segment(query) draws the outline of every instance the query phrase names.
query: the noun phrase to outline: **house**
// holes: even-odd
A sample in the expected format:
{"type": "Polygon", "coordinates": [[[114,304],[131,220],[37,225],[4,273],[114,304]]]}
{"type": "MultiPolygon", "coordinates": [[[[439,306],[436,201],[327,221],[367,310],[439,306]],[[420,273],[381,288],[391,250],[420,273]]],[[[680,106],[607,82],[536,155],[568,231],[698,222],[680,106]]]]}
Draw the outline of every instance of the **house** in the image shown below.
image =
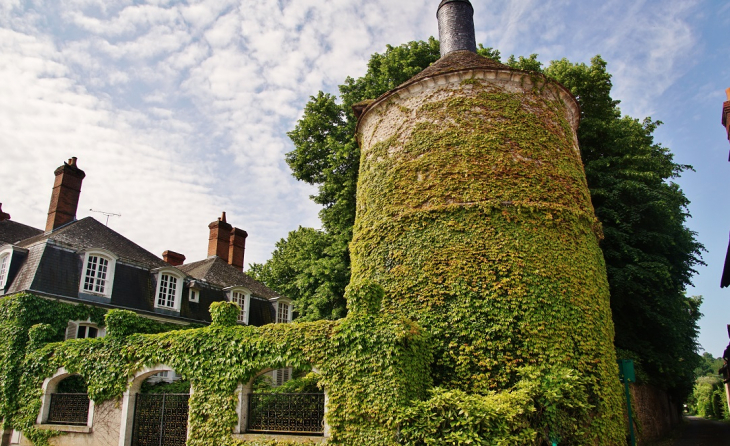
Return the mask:
{"type": "MultiPolygon", "coordinates": [[[[238,323],[257,326],[275,322],[290,322],[292,318],[292,302],[242,272],[247,232],[227,224],[225,213],[210,225],[208,258],[185,265],[185,255],[166,250],[160,258],[90,216],[76,221],[76,214],[84,172],[78,167],[76,158],[72,158],[54,171],[55,179],[45,231],[13,221],[0,207],[0,296],[25,292],[65,302],[85,304],[110,309],[125,309],[158,321],[184,325],[210,323],[209,305],[217,301],[233,301],[242,309],[238,323]]],[[[103,336],[104,329],[87,321],[68,321],[67,338],[103,336]]]]}
{"type": "MultiPolygon", "coordinates": [[[[92,217],[75,219],[85,172],[80,169],[74,156],[54,171],[55,177],[45,229],[39,229],[11,220],[11,216],[0,208],[0,298],[23,293],[67,304],[82,304],[107,310],[116,309],[130,310],[140,316],[168,324],[201,326],[211,323],[210,305],[215,302],[227,301],[236,303],[240,309],[238,320],[239,325],[261,326],[272,323],[290,323],[293,317],[292,301],[243,273],[246,232],[229,224],[224,213],[209,225],[208,258],[186,264],[184,255],[167,249],[160,258],[92,217]]],[[[92,338],[105,336],[105,327],[89,319],[85,320],[68,320],[64,339],[92,338]]],[[[291,379],[292,368],[268,370],[267,375],[275,387],[291,379]]],[[[181,379],[175,370],[165,370],[149,376],[148,382],[175,381],[181,379]]],[[[3,432],[2,444],[20,444],[20,432],[8,430],[3,432]]]]}

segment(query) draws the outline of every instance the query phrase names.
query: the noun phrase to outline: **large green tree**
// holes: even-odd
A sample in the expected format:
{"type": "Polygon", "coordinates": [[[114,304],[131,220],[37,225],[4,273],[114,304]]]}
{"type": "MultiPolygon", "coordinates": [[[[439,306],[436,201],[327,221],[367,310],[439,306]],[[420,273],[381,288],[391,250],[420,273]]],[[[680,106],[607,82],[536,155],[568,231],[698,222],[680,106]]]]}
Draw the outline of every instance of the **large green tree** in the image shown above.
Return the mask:
{"type": "MultiPolygon", "coordinates": [[[[611,97],[612,82],[604,61],[597,55],[589,65],[560,60],[543,67],[534,54],[529,57],[510,57],[505,63],[513,68],[542,72],[564,84],[578,99],[582,113],[578,136],[593,204],[605,235],[602,246],[607,267],[616,334],[615,344],[621,355],[636,359],[646,379],[683,397],[691,390],[694,369],[699,362],[696,341],[700,299],[686,297],[685,292],[703,249],[686,225],[688,201],[674,180],[691,166],[677,164],[669,150],[654,142],[653,133],[660,123],[651,119],[639,120],[621,114],[617,101],[611,97]]],[[[307,319],[340,317],[344,312],[342,296],[349,277],[349,244],[355,215],[355,198],[360,152],[354,135],[356,122],[351,106],[365,99],[373,99],[404,82],[439,58],[439,43],[433,37],[427,42],[411,42],[371,56],[366,75],[358,79],[348,78],[340,87],[340,97],[321,92],[311,98],[300,121],[289,135],[296,148],[286,157],[295,177],[320,188],[312,200],[324,206],[320,214],[324,229],[321,245],[296,255],[287,254],[286,250],[298,245],[302,229],[293,232],[278,244],[272,259],[265,264],[253,266],[254,275],[276,289],[297,299],[297,310],[307,319]],[[319,275],[317,287],[301,287],[292,292],[290,284],[303,282],[323,259],[334,264],[340,261],[336,276],[319,275]],[[332,299],[331,305],[310,303],[321,299],[332,299]],[[326,286],[328,293],[316,292],[319,286],[326,286]],[[331,312],[315,308],[332,308],[331,312]]],[[[499,60],[499,51],[480,47],[479,54],[499,60]]]]}
{"type": "Polygon", "coordinates": [[[344,297],[344,289],[349,281],[349,259],[345,260],[343,250],[340,242],[344,238],[311,228],[300,227],[289,233],[286,239],[282,239],[278,242],[270,260],[263,264],[252,264],[249,270],[249,274],[281,293],[294,300],[295,308],[300,320],[338,319],[346,315],[346,303],[344,297]]]}

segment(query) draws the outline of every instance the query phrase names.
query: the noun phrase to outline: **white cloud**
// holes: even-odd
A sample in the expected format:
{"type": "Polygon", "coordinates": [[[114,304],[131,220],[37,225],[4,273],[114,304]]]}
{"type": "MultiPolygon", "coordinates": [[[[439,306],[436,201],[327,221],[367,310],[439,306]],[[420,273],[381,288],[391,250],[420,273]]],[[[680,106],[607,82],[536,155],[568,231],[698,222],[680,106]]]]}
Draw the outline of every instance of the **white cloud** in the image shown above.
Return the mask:
{"type": "MultiPolygon", "coordinates": [[[[363,75],[370,53],[383,51],[386,45],[424,39],[436,33],[435,4],[418,1],[285,0],[261,2],[233,0],[150,1],[116,0],[36,0],[31,7],[19,1],[0,0],[0,95],[4,99],[0,105],[0,145],[10,152],[0,167],[0,189],[5,209],[16,219],[41,227],[45,219],[52,171],[63,159],[75,155],[87,173],[80,209],[99,208],[124,214],[111,225],[155,253],[172,248],[194,259],[205,256],[208,223],[225,210],[231,223],[249,231],[247,262],[267,259],[275,241],[301,224],[317,227],[317,206],[307,199],[314,189],[292,179],[283,157],[292,147],[285,133],[295,124],[307,99],[319,90],[334,92],[347,75],[363,75]]],[[[611,0],[601,3],[564,1],[475,2],[477,31],[481,42],[501,49],[504,55],[539,52],[544,60],[561,57],[585,61],[598,52],[604,55],[615,75],[616,95],[639,112],[650,111],[650,101],[681,77],[689,48],[697,39],[683,18],[696,2],[667,1],[659,9],[645,1],[611,0]]]]}

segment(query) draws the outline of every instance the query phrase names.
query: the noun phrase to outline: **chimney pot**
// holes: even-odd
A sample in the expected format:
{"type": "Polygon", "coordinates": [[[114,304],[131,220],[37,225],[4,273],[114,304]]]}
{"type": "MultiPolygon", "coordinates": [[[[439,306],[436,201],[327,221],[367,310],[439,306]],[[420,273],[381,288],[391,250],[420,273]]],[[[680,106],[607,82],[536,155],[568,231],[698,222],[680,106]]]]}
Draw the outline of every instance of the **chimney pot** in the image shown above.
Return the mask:
{"type": "Polygon", "coordinates": [[[474,22],[473,18],[474,10],[469,0],[442,0],[437,11],[441,57],[455,51],[465,50],[475,53],[477,52],[474,22]]]}
{"type": "Polygon", "coordinates": [[[173,266],[178,266],[183,265],[186,258],[184,255],[171,250],[167,250],[162,253],[163,260],[173,266]]]}
{"type": "Polygon", "coordinates": [[[210,230],[209,237],[208,256],[217,256],[227,262],[229,261],[229,249],[232,226],[226,222],[225,212],[223,212],[222,216],[208,225],[210,230]]]}
{"type": "Polygon", "coordinates": [[[55,179],[51,198],[46,226],[46,233],[52,231],[59,227],[75,220],[80,194],[82,182],[85,177],[85,173],[77,167],[77,157],[72,157],[69,162],[59,167],[54,171],[55,179]]]}

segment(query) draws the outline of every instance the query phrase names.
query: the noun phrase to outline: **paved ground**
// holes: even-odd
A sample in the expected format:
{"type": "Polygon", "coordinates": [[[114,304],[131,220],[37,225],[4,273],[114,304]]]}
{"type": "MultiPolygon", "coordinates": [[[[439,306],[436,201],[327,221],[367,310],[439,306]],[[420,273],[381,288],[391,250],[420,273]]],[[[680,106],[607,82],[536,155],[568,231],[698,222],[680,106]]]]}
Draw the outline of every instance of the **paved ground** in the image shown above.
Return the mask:
{"type": "Polygon", "coordinates": [[[726,446],[730,445],[730,423],[726,422],[707,420],[702,418],[691,416],[686,416],[684,424],[672,434],[673,438],[655,444],[652,446],[726,446]]]}

